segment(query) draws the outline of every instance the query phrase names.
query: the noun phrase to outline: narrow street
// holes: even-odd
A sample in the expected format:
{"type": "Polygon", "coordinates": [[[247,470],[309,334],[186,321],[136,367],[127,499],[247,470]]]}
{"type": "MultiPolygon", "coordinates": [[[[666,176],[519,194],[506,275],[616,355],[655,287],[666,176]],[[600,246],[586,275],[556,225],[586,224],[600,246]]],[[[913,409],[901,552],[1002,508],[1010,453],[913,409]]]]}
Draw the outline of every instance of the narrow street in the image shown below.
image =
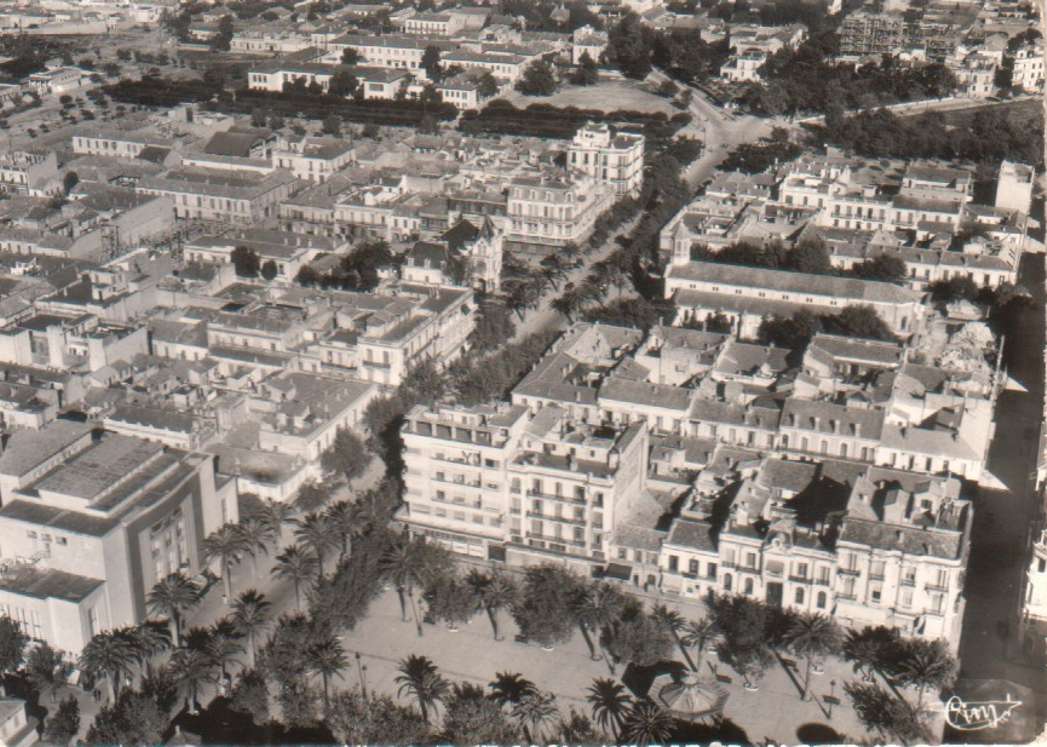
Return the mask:
{"type": "Polygon", "coordinates": [[[963,677],[1010,679],[1038,690],[1046,696],[1043,671],[1026,666],[1022,661],[1014,630],[1025,563],[1025,538],[1038,504],[1030,475],[1035,471],[1044,387],[1043,355],[1044,343],[1044,255],[1025,254],[1021,261],[1019,282],[1033,292],[1036,307],[1028,311],[1021,339],[1007,339],[1009,373],[1028,391],[1005,391],[999,397],[996,414],[996,427],[988,458],[987,469],[1007,486],[1006,490],[979,489],[976,499],[971,551],[966,582],[966,604],[960,651],[963,677]]]}

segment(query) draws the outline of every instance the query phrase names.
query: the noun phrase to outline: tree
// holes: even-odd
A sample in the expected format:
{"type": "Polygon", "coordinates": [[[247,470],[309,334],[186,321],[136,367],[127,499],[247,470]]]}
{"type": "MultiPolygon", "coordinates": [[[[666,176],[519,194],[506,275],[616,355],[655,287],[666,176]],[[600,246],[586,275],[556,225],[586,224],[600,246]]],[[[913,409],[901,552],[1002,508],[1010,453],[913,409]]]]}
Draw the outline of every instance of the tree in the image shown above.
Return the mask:
{"type": "Polygon", "coordinates": [[[615,737],[615,741],[621,741],[622,735],[622,730],[632,702],[623,685],[608,678],[596,678],[588,689],[586,698],[592,710],[593,718],[601,728],[612,731],[615,737]]]}
{"type": "Polygon", "coordinates": [[[318,577],[322,579],[324,574],[324,562],[327,552],[335,547],[338,541],[332,524],[324,514],[319,512],[311,512],[295,521],[295,538],[298,543],[311,549],[317,558],[318,568],[318,577]]]}
{"type": "Polygon", "coordinates": [[[252,109],[251,116],[251,126],[258,128],[264,128],[267,123],[267,116],[265,110],[259,106],[252,109]]]}
{"type": "Polygon", "coordinates": [[[341,133],[341,118],[336,114],[332,113],[323,119],[322,124],[322,129],[325,134],[334,137],[340,137],[341,133]]]}
{"type": "Polygon", "coordinates": [[[257,669],[247,669],[241,673],[231,695],[230,706],[232,710],[250,715],[252,722],[256,725],[266,724],[270,718],[268,685],[264,676],[257,669]]]}
{"type": "Polygon", "coordinates": [[[936,303],[946,304],[961,301],[973,301],[977,298],[979,291],[978,287],[968,275],[956,275],[946,280],[937,281],[929,285],[932,300],[936,303]]]}
{"type": "Polygon", "coordinates": [[[455,686],[444,706],[445,713],[442,724],[441,742],[463,745],[496,744],[516,744],[520,742],[516,728],[508,719],[500,704],[483,696],[481,691],[478,697],[466,687],[455,686]]]}
{"type": "MultiPolygon", "coordinates": [[[[319,510],[330,499],[330,493],[326,485],[314,481],[310,481],[302,484],[298,491],[294,504],[296,509],[309,513],[319,510]]],[[[291,519],[289,523],[294,524],[295,520],[291,519]]]]}
{"type": "Polygon", "coordinates": [[[295,277],[295,282],[306,287],[311,287],[320,283],[322,277],[320,273],[308,265],[303,265],[299,270],[295,277]]]}
{"type": "Polygon", "coordinates": [[[868,305],[848,305],[835,316],[827,316],[822,318],[822,325],[826,332],[846,336],[880,340],[893,342],[897,339],[873,307],[868,305]]]}
{"type": "Polygon", "coordinates": [[[608,31],[608,45],[603,55],[607,63],[618,67],[625,76],[639,80],[645,78],[651,70],[652,38],[635,13],[629,12],[614,26],[608,31]]]}
{"type": "Polygon", "coordinates": [[[272,614],[271,605],[264,595],[253,589],[242,592],[233,604],[232,621],[238,632],[247,638],[251,665],[254,666],[256,655],[256,641],[257,635],[270,625],[272,614]]]}
{"type": "Polygon", "coordinates": [[[482,579],[482,583],[476,583],[476,578],[471,571],[467,579],[474,579],[472,584],[475,597],[488,616],[492,629],[493,637],[497,641],[502,639],[499,633],[498,617],[501,610],[511,608],[517,596],[517,589],[511,578],[501,573],[494,573],[490,575],[476,574],[482,579]]]}
{"type": "Polygon", "coordinates": [[[442,548],[434,551],[435,546],[425,542],[423,538],[409,538],[401,537],[388,548],[379,563],[383,576],[395,585],[399,596],[402,616],[402,620],[406,622],[406,604],[409,600],[419,637],[423,635],[420,615],[418,615],[414,594],[414,588],[423,588],[438,574],[447,570],[450,562],[442,548]]]}
{"type": "Polygon", "coordinates": [[[908,273],[905,261],[897,255],[889,254],[880,254],[875,257],[856,264],[851,269],[851,273],[860,279],[888,282],[900,282],[906,278],[908,273]]]}
{"type": "Polygon", "coordinates": [[[260,266],[260,274],[265,280],[270,282],[278,276],[279,270],[274,260],[268,260],[260,266]]]}
{"type": "Polygon", "coordinates": [[[243,539],[247,554],[251,559],[252,577],[257,579],[257,559],[259,554],[268,556],[270,544],[277,545],[279,532],[274,533],[270,522],[254,516],[248,516],[241,519],[238,528],[243,539]]]}
{"type": "Polygon", "coordinates": [[[584,86],[595,85],[598,81],[599,77],[597,65],[587,52],[583,52],[582,56],[577,67],[570,77],[570,82],[575,85],[584,86]]]}
{"type": "Polygon", "coordinates": [[[59,704],[57,709],[47,718],[43,736],[45,742],[58,745],[67,745],[80,731],[80,713],[79,702],[75,696],[71,695],[59,704]]]}
{"type": "Polygon", "coordinates": [[[78,668],[94,679],[104,677],[107,681],[110,703],[116,703],[121,683],[130,676],[134,666],[139,660],[139,654],[133,639],[120,630],[109,630],[95,635],[85,646],[79,658],[78,668]]]}
{"type": "Polygon", "coordinates": [[[609,631],[618,623],[625,609],[626,599],[623,593],[617,588],[606,582],[595,582],[589,585],[578,587],[571,601],[572,615],[582,631],[590,651],[590,656],[597,659],[595,646],[599,645],[612,675],[616,672],[613,657],[603,647],[603,641],[609,637],[609,631]]]}
{"type": "Polygon", "coordinates": [[[63,178],[63,190],[65,195],[69,195],[80,181],[78,174],[74,171],[69,170],[63,178]]]}
{"type": "Polygon", "coordinates": [[[575,621],[571,613],[573,600],[578,581],[574,575],[562,567],[554,565],[541,565],[528,568],[517,604],[513,608],[513,615],[521,632],[527,639],[532,640],[547,648],[570,639],[575,621]]]}
{"type": "Polygon", "coordinates": [[[926,739],[925,731],[916,710],[902,699],[894,697],[875,684],[848,682],[844,684],[844,690],[851,701],[856,715],[869,732],[878,732],[882,737],[895,739],[904,744],[918,743],[926,739]]]}
{"type": "Polygon", "coordinates": [[[351,47],[343,48],[341,61],[343,65],[354,66],[360,63],[360,56],[357,50],[351,47]]]}
{"type": "Polygon", "coordinates": [[[536,690],[535,684],[518,673],[498,672],[495,678],[488,686],[491,690],[491,698],[501,706],[512,706],[518,703],[526,695],[536,690]]]}
{"type": "Polygon", "coordinates": [[[329,94],[336,96],[349,97],[353,97],[356,93],[360,86],[358,78],[348,71],[340,70],[333,75],[328,88],[329,94]]]}
{"type": "Polygon", "coordinates": [[[558,719],[558,712],[555,696],[551,693],[547,693],[534,689],[524,694],[512,708],[512,715],[514,719],[522,728],[529,744],[541,744],[544,736],[545,727],[549,725],[558,719]]]}
{"type": "Polygon", "coordinates": [[[0,617],[0,693],[7,693],[3,680],[7,675],[15,672],[22,664],[29,639],[15,620],[5,614],[0,617]]]}
{"type": "Polygon", "coordinates": [[[297,610],[301,611],[301,586],[312,582],[317,578],[319,564],[315,555],[303,551],[297,543],[288,547],[276,557],[276,562],[272,570],[274,576],[290,580],[294,586],[296,605],[297,610]]]}
{"type": "Polygon", "coordinates": [[[787,252],[786,261],[789,268],[799,272],[814,274],[829,274],[833,271],[830,258],[824,242],[819,239],[808,239],[801,242],[787,252]]]}
{"type": "Polygon", "coordinates": [[[891,657],[890,652],[898,646],[900,639],[897,629],[884,626],[866,627],[859,630],[848,630],[841,648],[844,658],[852,663],[855,673],[861,673],[864,680],[872,682],[874,674],[877,670],[884,671],[884,665],[891,657]]]}
{"type": "Polygon", "coordinates": [[[556,92],[557,82],[553,70],[549,63],[542,60],[534,60],[525,69],[522,76],[516,85],[516,90],[527,96],[549,96],[556,92]]]}
{"type": "Polygon", "coordinates": [[[199,588],[183,573],[179,572],[170,574],[165,578],[154,585],[147,598],[148,608],[151,614],[169,618],[171,628],[171,639],[175,647],[181,646],[181,628],[182,616],[200,601],[199,588]]]}
{"type": "Polygon", "coordinates": [[[398,693],[401,697],[405,694],[409,694],[417,700],[424,721],[428,724],[430,711],[448,695],[450,687],[446,680],[441,676],[434,663],[425,656],[411,655],[400,661],[395,681],[399,684],[398,693]]]}
{"type": "Polygon", "coordinates": [[[810,700],[810,677],[813,665],[828,656],[838,653],[842,646],[842,633],[832,619],[822,614],[802,613],[795,617],[785,635],[788,647],[796,655],[805,659],[805,667],[802,700],[810,700]]]}
{"type": "Polygon", "coordinates": [[[695,649],[694,671],[700,672],[703,655],[708,643],[715,639],[718,631],[714,620],[709,617],[705,617],[695,621],[690,621],[685,625],[681,640],[682,644],[695,649]]]}
{"type": "Polygon", "coordinates": [[[429,80],[438,83],[441,79],[441,55],[439,47],[433,45],[429,45],[424,49],[422,58],[420,64],[421,68],[424,69],[429,80]]]}
{"type": "Polygon", "coordinates": [[[767,345],[771,344],[791,350],[802,350],[816,333],[820,331],[822,326],[820,320],[811,313],[802,310],[794,313],[792,317],[783,317],[777,316],[766,318],[762,321],[757,332],[757,337],[761,343],[767,345]]]}
{"type": "Polygon", "coordinates": [[[217,33],[211,39],[209,43],[212,50],[219,51],[228,51],[230,48],[230,44],[234,31],[234,26],[233,17],[227,14],[221,17],[218,23],[217,33]]]}
{"type": "Polygon", "coordinates": [[[612,630],[609,649],[617,660],[643,667],[651,666],[670,657],[674,644],[673,634],[664,623],[643,612],[642,608],[635,607],[612,630]]]}
{"type": "Polygon", "coordinates": [[[328,632],[310,646],[305,654],[309,670],[320,675],[322,682],[322,689],[325,712],[329,709],[329,681],[332,676],[341,676],[341,672],[349,665],[344,648],[338,638],[332,633],[328,632]]]}
{"type": "Polygon", "coordinates": [[[470,588],[453,574],[442,574],[431,580],[422,595],[427,605],[429,615],[435,622],[444,621],[451,630],[457,630],[458,626],[468,621],[476,610],[476,600],[470,588]]]}
{"type": "Polygon", "coordinates": [[[260,260],[256,252],[248,247],[240,246],[234,248],[230,255],[231,261],[234,265],[237,275],[241,277],[254,278],[258,276],[261,265],[260,260]]]}
{"type": "Polygon", "coordinates": [[[482,100],[497,95],[499,88],[496,78],[489,70],[485,70],[477,80],[478,87],[477,91],[478,95],[482,100]]]}
{"type": "Polygon", "coordinates": [[[228,666],[232,663],[240,663],[238,657],[246,651],[240,641],[243,637],[236,625],[229,616],[218,620],[206,630],[202,642],[202,648],[218,667],[224,681],[228,679],[228,666]]]}
{"type": "Polygon", "coordinates": [[[227,601],[232,598],[231,569],[240,559],[242,555],[253,551],[250,541],[244,534],[240,527],[231,523],[226,523],[204,539],[202,548],[206,562],[210,563],[215,560],[219,560],[224,586],[224,595],[227,601]]]}
{"type": "Polygon", "coordinates": [[[326,473],[343,476],[347,480],[352,480],[362,475],[371,461],[371,457],[362,439],[351,431],[345,428],[339,428],[330,447],[321,454],[321,466],[326,473]]]}
{"type": "Polygon", "coordinates": [[[45,642],[36,646],[29,654],[26,660],[26,675],[36,691],[42,695],[50,695],[52,703],[57,702],[57,693],[66,684],[73,668],[70,662],[66,660],[62,652],[54,649],[45,642]]]}
{"type": "Polygon", "coordinates": [[[388,744],[405,745],[430,744],[431,738],[429,726],[415,709],[404,707],[385,694],[375,695],[365,698],[358,689],[354,689],[333,695],[325,721],[340,744],[388,744]]]}
{"type": "Polygon", "coordinates": [[[620,738],[627,743],[637,744],[643,747],[652,743],[666,743],[671,736],[673,728],[673,719],[669,714],[652,701],[639,701],[634,704],[625,717],[621,732],[620,738]]]}
{"type": "Polygon", "coordinates": [[[191,716],[197,713],[198,704],[199,688],[202,684],[213,683],[216,679],[216,671],[217,665],[213,658],[205,651],[197,648],[180,648],[175,650],[169,662],[168,667],[170,673],[177,685],[183,692],[188,703],[188,712],[191,716]]]}
{"type": "Polygon", "coordinates": [[[945,641],[941,639],[931,641],[917,638],[912,638],[901,641],[897,675],[903,684],[918,688],[917,712],[921,712],[924,694],[927,688],[939,690],[949,686],[955,681],[959,669],[958,662],[949,650],[945,641]]]}
{"type": "Polygon", "coordinates": [[[168,725],[168,719],[154,699],[144,694],[131,691],[123,692],[117,701],[102,709],[96,716],[86,735],[86,744],[119,744],[150,745],[161,744],[168,725]]]}

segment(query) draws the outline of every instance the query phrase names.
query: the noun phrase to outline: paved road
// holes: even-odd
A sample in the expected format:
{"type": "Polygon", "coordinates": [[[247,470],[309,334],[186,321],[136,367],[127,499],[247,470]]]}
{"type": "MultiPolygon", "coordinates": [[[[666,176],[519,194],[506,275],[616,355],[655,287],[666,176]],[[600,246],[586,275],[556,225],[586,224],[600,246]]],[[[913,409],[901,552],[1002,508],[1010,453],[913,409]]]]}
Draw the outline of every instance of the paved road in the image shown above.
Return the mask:
{"type": "Polygon", "coordinates": [[[976,499],[971,551],[966,584],[967,605],[964,618],[960,652],[963,677],[1012,679],[1047,693],[1042,671],[1035,671],[1023,665],[1013,635],[1025,562],[1024,550],[1027,530],[1036,512],[1038,498],[1028,477],[1036,464],[1044,379],[1042,352],[1044,348],[1044,255],[1026,255],[1022,257],[1019,280],[1034,293],[1036,307],[1029,311],[1021,339],[1007,341],[1009,352],[1006,356],[1009,373],[1028,391],[1005,391],[998,400],[995,433],[989,451],[987,469],[1007,486],[1002,490],[980,489],[976,499]],[[1001,636],[1008,625],[1008,637],[1001,636]]]}

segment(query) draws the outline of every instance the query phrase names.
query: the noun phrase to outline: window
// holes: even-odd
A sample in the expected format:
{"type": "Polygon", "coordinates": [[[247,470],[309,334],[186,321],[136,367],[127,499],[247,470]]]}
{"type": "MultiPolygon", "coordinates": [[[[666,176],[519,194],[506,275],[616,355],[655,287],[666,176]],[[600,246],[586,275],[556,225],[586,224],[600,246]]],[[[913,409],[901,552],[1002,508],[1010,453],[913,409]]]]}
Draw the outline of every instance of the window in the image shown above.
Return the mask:
{"type": "Polygon", "coordinates": [[[1038,558],[1038,573],[1044,573],[1047,569],[1047,561],[1043,558],[1038,558]]]}
{"type": "Polygon", "coordinates": [[[942,614],[944,610],[944,595],[940,593],[936,593],[932,595],[932,611],[937,614],[942,614]]]}
{"type": "Polygon", "coordinates": [[[689,560],[688,571],[692,575],[698,576],[699,571],[699,561],[695,559],[689,560]]]}
{"type": "Polygon", "coordinates": [[[732,591],[732,574],[728,573],[724,575],[724,580],[723,587],[724,585],[724,590],[728,592],[732,591]]]}
{"type": "Polygon", "coordinates": [[[670,555],[668,559],[668,567],[670,572],[674,573],[678,572],[679,561],[678,557],[674,555],[670,555]]]}
{"type": "Polygon", "coordinates": [[[752,578],[746,578],[744,581],[744,595],[752,595],[754,592],[754,582],[752,578]]]}
{"type": "Polygon", "coordinates": [[[816,598],[816,605],[818,609],[825,609],[827,602],[827,595],[825,591],[818,591],[816,598]]]}
{"type": "Polygon", "coordinates": [[[756,554],[752,552],[747,552],[745,558],[747,568],[756,568],[756,554]]]}
{"type": "Polygon", "coordinates": [[[878,584],[871,587],[870,592],[870,600],[872,604],[880,604],[882,596],[882,587],[878,584]]]}
{"type": "Polygon", "coordinates": [[[902,588],[899,600],[899,606],[903,609],[907,609],[911,608],[913,599],[913,590],[908,588],[902,588]]]}
{"type": "Polygon", "coordinates": [[[804,590],[802,587],[795,590],[795,602],[798,606],[804,604],[805,596],[804,590]]]}

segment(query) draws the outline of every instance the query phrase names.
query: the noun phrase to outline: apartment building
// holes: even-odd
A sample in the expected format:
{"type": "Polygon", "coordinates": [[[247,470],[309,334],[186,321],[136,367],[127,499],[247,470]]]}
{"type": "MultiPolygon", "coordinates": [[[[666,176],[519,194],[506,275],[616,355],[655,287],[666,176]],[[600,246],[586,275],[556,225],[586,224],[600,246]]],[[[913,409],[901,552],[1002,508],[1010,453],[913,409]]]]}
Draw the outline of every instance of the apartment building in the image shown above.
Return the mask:
{"type": "Polygon", "coordinates": [[[361,65],[377,67],[403,69],[422,79],[426,78],[425,71],[421,64],[426,48],[431,46],[441,50],[446,65],[446,54],[457,46],[452,42],[436,39],[420,39],[414,36],[392,35],[368,36],[350,34],[337,38],[329,43],[322,61],[330,63],[341,63],[344,49],[351,48],[359,55],[361,65]]]}
{"type": "MultiPolygon", "coordinates": [[[[410,71],[377,66],[351,66],[278,60],[253,67],[248,74],[248,84],[251,89],[274,92],[283,92],[286,86],[301,82],[308,86],[319,86],[323,93],[328,93],[333,79],[340,71],[352,76],[357,80],[359,96],[366,100],[376,99],[393,100],[402,88],[408,86],[410,79],[410,71]]],[[[420,86],[415,86],[412,90],[413,95],[417,96],[420,86]]]]}
{"type": "Polygon", "coordinates": [[[232,252],[241,247],[252,250],[262,265],[272,261],[276,268],[276,278],[291,281],[304,266],[321,254],[336,253],[345,248],[346,243],[327,238],[260,228],[229,229],[219,234],[205,235],[185,243],[183,250],[186,261],[206,263],[232,263],[232,252]]]}
{"type": "Polygon", "coordinates": [[[0,157],[0,191],[11,194],[40,195],[46,192],[50,184],[57,183],[58,175],[57,157],[53,150],[43,154],[14,150],[9,150],[0,157]]]}
{"type": "Polygon", "coordinates": [[[1013,55],[1012,86],[1031,93],[1039,92],[1043,90],[1045,74],[1043,46],[1042,42],[1031,45],[1027,45],[1020,48],[1013,55]]]}
{"type": "Polygon", "coordinates": [[[645,144],[645,139],[643,135],[613,131],[607,123],[587,123],[577,132],[568,149],[567,160],[568,168],[586,174],[599,182],[611,185],[616,196],[637,196],[642,186],[645,144]]]}
{"type": "Polygon", "coordinates": [[[568,243],[582,244],[589,237],[599,216],[613,203],[613,193],[609,186],[598,183],[590,177],[570,179],[560,175],[544,175],[514,177],[509,186],[507,209],[509,221],[508,240],[520,245],[536,247],[540,252],[543,248],[561,246],[568,243]]]}
{"type": "Polygon", "coordinates": [[[355,153],[351,141],[337,138],[304,136],[300,139],[287,141],[280,147],[274,149],[272,156],[273,165],[277,168],[287,170],[300,180],[323,184],[335,173],[355,161],[355,153]]]}
{"type": "Polygon", "coordinates": [[[491,73],[496,79],[503,80],[513,85],[521,78],[526,68],[532,61],[533,57],[511,52],[475,51],[464,49],[459,49],[446,52],[441,55],[441,64],[446,67],[453,66],[458,66],[468,70],[475,70],[491,73]]]}
{"type": "Polygon", "coordinates": [[[512,457],[529,420],[525,407],[493,403],[474,407],[427,409],[418,405],[406,414],[401,431],[405,451],[404,506],[398,517],[415,532],[450,546],[456,552],[474,557],[506,559],[504,547],[510,515],[509,490],[506,465],[512,457]]]}
{"type": "Polygon", "coordinates": [[[728,81],[737,83],[744,82],[760,82],[762,79],[759,73],[760,68],[767,62],[767,52],[757,49],[746,49],[740,53],[730,56],[726,62],[720,67],[719,73],[721,77],[728,81]]]}
{"type": "Polygon", "coordinates": [[[193,167],[168,170],[156,176],[144,176],[137,186],[140,192],[170,197],[174,204],[174,213],[177,218],[222,221],[238,225],[249,225],[276,215],[279,204],[299,187],[300,183],[290,172],[278,169],[266,174],[244,171],[231,171],[193,167]]]}
{"type": "Polygon", "coordinates": [[[460,552],[524,566],[556,556],[586,572],[607,560],[614,530],[641,497],[647,465],[647,431],[643,423],[621,427],[593,426],[575,421],[565,410],[547,406],[532,415],[521,405],[493,406],[428,412],[418,406],[408,414],[402,433],[409,454],[405,508],[398,517],[414,530],[445,543],[460,552]]]}
{"type": "Polygon", "coordinates": [[[848,305],[867,305],[873,308],[893,333],[906,338],[922,330],[925,312],[920,293],[888,283],[701,261],[693,261],[677,256],[665,275],[665,296],[674,299],[682,318],[700,320],[717,313],[725,314],[732,319],[742,337],[755,338],[758,325],[766,315],[790,316],[800,310],[818,314],[835,314],[848,305]]]}
{"type": "Polygon", "coordinates": [[[309,49],[312,45],[311,35],[298,32],[289,27],[283,26],[274,26],[239,30],[235,32],[230,40],[229,50],[234,53],[255,54],[289,54],[309,49]]]}
{"type": "Polygon", "coordinates": [[[403,29],[404,33],[417,36],[432,37],[447,37],[455,35],[465,28],[465,18],[458,13],[448,12],[417,12],[412,15],[406,17],[403,22],[403,29]]]}
{"type": "Polygon", "coordinates": [[[89,425],[57,421],[40,430],[13,433],[0,460],[3,506],[0,510],[0,530],[5,538],[1,557],[6,571],[0,583],[0,604],[34,638],[76,656],[95,633],[144,621],[147,614],[146,597],[153,585],[170,573],[181,571],[193,575],[204,569],[201,540],[224,522],[238,520],[235,484],[217,481],[212,458],[121,435],[95,431],[89,425]]]}

